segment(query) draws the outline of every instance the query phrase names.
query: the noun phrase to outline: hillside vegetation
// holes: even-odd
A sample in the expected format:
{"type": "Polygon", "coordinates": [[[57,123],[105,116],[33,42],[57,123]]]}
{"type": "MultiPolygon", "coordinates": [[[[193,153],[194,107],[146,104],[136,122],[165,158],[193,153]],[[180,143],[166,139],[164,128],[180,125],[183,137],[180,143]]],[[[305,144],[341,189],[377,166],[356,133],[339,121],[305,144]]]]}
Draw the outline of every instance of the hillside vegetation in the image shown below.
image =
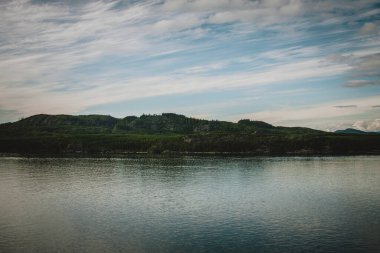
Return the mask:
{"type": "Polygon", "coordinates": [[[164,113],[160,115],[154,115],[130,116],[120,119],[104,115],[83,115],[79,116],[65,115],[48,115],[42,114],[29,117],[13,123],[0,124],[0,152],[6,153],[37,154],[43,153],[54,154],[76,153],[85,154],[105,154],[144,152],[153,153],[231,153],[253,155],[313,155],[358,154],[380,154],[380,136],[375,134],[358,135],[350,134],[329,133],[308,128],[294,127],[277,127],[261,121],[253,121],[245,119],[235,123],[223,121],[211,121],[191,118],[181,115],[170,113],[164,113]]]}

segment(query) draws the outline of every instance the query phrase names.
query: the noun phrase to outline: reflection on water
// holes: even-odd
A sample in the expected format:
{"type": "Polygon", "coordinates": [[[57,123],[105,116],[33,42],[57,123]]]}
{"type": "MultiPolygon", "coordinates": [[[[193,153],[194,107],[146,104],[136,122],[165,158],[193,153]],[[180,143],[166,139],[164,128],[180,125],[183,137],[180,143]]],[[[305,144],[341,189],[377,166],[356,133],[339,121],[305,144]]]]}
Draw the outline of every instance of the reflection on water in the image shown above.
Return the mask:
{"type": "Polygon", "coordinates": [[[235,158],[207,157],[158,158],[138,157],[105,159],[89,158],[4,158],[0,159],[0,252],[212,252],[372,252],[380,252],[380,157],[289,158],[235,158]]]}

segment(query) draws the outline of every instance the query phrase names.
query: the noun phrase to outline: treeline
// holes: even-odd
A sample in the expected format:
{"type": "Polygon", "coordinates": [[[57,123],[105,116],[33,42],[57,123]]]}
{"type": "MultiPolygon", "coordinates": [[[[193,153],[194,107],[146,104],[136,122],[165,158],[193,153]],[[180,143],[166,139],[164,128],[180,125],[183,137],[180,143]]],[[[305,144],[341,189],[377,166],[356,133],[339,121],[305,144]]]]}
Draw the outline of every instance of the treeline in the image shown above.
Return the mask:
{"type": "Polygon", "coordinates": [[[0,139],[0,152],[7,153],[19,153],[23,154],[42,153],[60,154],[71,153],[89,154],[104,153],[118,153],[141,152],[153,153],[157,154],[162,153],[184,153],[201,152],[230,153],[258,155],[340,155],[363,154],[380,154],[380,136],[348,136],[328,135],[312,136],[308,135],[288,136],[271,136],[269,135],[259,136],[247,134],[210,134],[188,135],[157,135],[149,134],[145,135],[131,134],[120,135],[116,134],[92,134],[90,135],[82,135],[72,136],[68,135],[40,136],[6,137],[2,136],[0,139]]]}

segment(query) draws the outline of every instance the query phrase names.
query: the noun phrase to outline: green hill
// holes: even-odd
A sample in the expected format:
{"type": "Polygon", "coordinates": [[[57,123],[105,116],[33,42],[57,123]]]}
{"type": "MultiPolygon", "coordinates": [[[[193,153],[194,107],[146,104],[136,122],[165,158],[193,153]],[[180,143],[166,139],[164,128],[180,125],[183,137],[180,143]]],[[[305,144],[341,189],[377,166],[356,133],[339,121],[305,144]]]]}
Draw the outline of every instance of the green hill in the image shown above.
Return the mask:
{"type": "Polygon", "coordinates": [[[78,116],[66,115],[51,115],[41,114],[32,116],[13,123],[0,124],[0,152],[7,153],[49,153],[53,154],[74,153],[96,154],[103,153],[108,154],[138,152],[161,153],[228,153],[258,155],[313,155],[346,154],[380,154],[380,136],[373,134],[357,136],[335,133],[329,133],[308,128],[296,127],[277,127],[261,121],[255,121],[244,119],[236,123],[223,121],[195,119],[172,113],[164,113],[160,115],[129,116],[120,119],[104,115],[82,115],[78,116]]]}
{"type": "Polygon", "coordinates": [[[211,121],[185,117],[187,116],[171,113],[164,113],[160,115],[143,115],[139,117],[133,116],[128,116],[122,119],[118,119],[111,116],[99,115],[82,115],[78,116],[66,115],[51,115],[41,114],[32,116],[13,123],[0,125],[2,129],[16,130],[17,131],[22,130],[42,132],[47,133],[51,132],[58,133],[73,133],[77,134],[82,133],[146,133],[152,134],[173,133],[183,134],[200,133],[253,133],[270,134],[293,133],[321,133],[321,131],[305,128],[298,128],[276,127],[261,121],[252,121],[247,119],[241,120],[237,123],[213,120],[211,121]]]}

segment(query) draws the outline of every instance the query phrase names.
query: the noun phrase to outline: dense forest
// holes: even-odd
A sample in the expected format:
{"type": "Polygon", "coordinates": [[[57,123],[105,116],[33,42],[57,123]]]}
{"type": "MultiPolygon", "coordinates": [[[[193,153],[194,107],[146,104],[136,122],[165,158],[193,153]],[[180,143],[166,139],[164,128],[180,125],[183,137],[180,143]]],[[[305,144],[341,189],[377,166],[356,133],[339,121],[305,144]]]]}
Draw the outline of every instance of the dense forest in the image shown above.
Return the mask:
{"type": "Polygon", "coordinates": [[[344,155],[367,154],[380,154],[380,135],[376,133],[360,134],[352,131],[332,133],[299,127],[277,127],[261,121],[255,121],[244,119],[236,123],[221,121],[213,121],[197,119],[171,113],[165,113],[158,115],[128,116],[122,119],[104,115],[83,115],[79,116],[65,115],[46,115],[42,114],[29,117],[13,123],[0,124],[0,153],[37,154],[119,154],[144,152],[158,154],[176,154],[207,153],[253,155],[344,155]]]}

